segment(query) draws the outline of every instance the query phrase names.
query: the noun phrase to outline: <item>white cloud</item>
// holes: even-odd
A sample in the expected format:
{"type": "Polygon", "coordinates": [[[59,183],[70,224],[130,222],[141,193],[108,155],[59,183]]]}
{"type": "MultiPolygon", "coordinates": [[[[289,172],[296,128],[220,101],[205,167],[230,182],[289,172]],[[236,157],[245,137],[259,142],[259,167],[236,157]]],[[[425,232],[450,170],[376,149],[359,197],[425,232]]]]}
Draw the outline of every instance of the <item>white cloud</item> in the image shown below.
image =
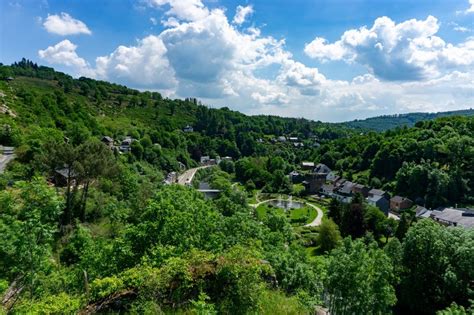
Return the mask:
{"type": "Polygon", "coordinates": [[[79,74],[87,73],[91,76],[143,89],[157,90],[171,97],[198,97],[205,103],[215,106],[228,106],[249,114],[267,114],[309,118],[327,121],[338,121],[377,115],[413,111],[433,111],[455,109],[472,106],[472,96],[474,92],[474,77],[473,64],[474,38],[469,38],[460,44],[452,45],[436,35],[439,25],[434,16],[421,21],[411,20],[397,24],[386,17],[378,19],[370,29],[366,27],[345,32],[339,41],[330,44],[322,38],[317,38],[305,48],[308,55],[321,60],[340,60],[365,64],[370,72],[346,81],[331,80],[314,67],[296,61],[285,46],[285,40],[263,35],[260,29],[255,27],[241,28],[227,18],[223,9],[208,9],[198,0],[184,0],[189,6],[182,6],[180,1],[166,0],[147,0],[149,5],[165,10],[163,23],[165,30],[158,34],[148,36],[131,45],[117,47],[111,54],[96,58],[94,67],[90,67],[87,62],[76,54],[76,46],[67,40],[39,52],[41,58],[56,64],[68,64],[79,74]],[[413,80],[399,81],[401,75],[413,80]]]}
{"type": "Polygon", "coordinates": [[[64,36],[67,35],[82,34],[86,34],[90,35],[92,33],[86,25],[86,24],[79,20],[75,19],[66,13],[63,12],[59,15],[48,15],[43,24],[43,25],[48,32],[64,36]]]}
{"type": "Polygon", "coordinates": [[[326,81],[325,76],[320,73],[317,68],[312,68],[308,67],[301,63],[291,60],[286,60],[283,64],[281,71],[276,80],[287,86],[297,88],[299,92],[303,95],[318,95],[322,86],[326,81]]]}
{"type": "Polygon", "coordinates": [[[96,77],[104,79],[111,79],[122,83],[141,88],[167,89],[172,88],[176,85],[176,81],[174,77],[174,72],[165,56],[167,50],[162,41],[158,36],[151,35],[139,41],[136,46],[120,46],[113,52],[107,56],[98,57],[96,60],[96,66],[95,73],[96,77]]]}
{"type": "Polygon", "coordinates": [[[245,21],[248,15],[251,15],[254,11],[252,6],[250,5],[244,7],[240,5],[236,7],[236,13],[233,19],[233,23],[239,25],[243,24],[245,21]]]}
{"type": "Polygon", "coordinates": [[[474,0],[469,0],[470,7],[464,11],[464,13],[469,14],[469,13],[473,13],[474,11],[474,0]]]}
{"type": "Polygon", "coordinates": [[[39,50],[38,53],[39,57],[52,64],[58,64],[68,66],[74,68],[78,73],[83,74],[90,74],[89,70],[89,66],[87,62],[82,58],[77,55],[76,50],[77,46],[68,40],[67,39],[60,42],[53,46],[51,46],[44,50],[39,50]]]}
{"type": "Polygon", "coordinates": [[[201,0],[145,0],[148,5],[152,7],[159,7],[167,5],[171,8],[165,13],[169,16],[175,17],[180,20],[189,21],[194,21],[205,18],[209,14],[209,10],[205,7],[201,0]]]}
{"type": "Polygon", "coordinates": [[[152,17],[151,16],[150,21],[152,24],[153,25],[155,26],[158,25],[158,20],[156,18],[152,17]]]}
{"type": "Polygon", "coordinates": [[[305,53],[312,58],[323,60],[344,60],[349,63],[356,62],[366,66],[370,72],[385,80],[418,80],[431,78],[441,75],[445,67],[467,66],[474,64],[474,51],[469,41],[456,45],[449,44],[439,37],[435,35],[440,27],[438,21],[434,16],[429,16],[424,20],[417,20],[413,19],[397,24],[388,17],[377,18],[371,28],[363,27],[346,31],[339,40],[333,43],[328,43],[325,39],[317,37],[305,47],[305,53]]]}

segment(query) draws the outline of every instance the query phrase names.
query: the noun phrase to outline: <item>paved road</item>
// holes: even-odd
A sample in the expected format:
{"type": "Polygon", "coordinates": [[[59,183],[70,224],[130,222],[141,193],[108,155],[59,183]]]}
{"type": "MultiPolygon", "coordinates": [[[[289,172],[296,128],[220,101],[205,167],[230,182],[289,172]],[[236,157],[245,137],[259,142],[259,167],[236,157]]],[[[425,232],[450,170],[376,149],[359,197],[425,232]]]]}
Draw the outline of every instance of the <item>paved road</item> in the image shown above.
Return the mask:
{"type": "Polygon", "coordinates": [[[4,170],[9,162],[15,158],[15,155],[13,154],[6,155],[0,154],[0,174],[4,172],[4,170]]]}
{"type": "Polygon", "coordinates": [[[178,181],[176,182],[180,185],[192,185],[192,181],[197,171],[200,169],[206,168],[211,166],[213,165],[205,165],[207,166],[202,166],[194,168],[189,169],[187,170],[182,174],[178,176],[178,181]]]}
{"type": "MultiPolygon", "coordinates": [[[[311,222],[304,226],[311,227],[319,226],[321,223],[323,215],[323,211],[318,207],[308,202],[303,202],[307,205],[314,208],[317,212],[317,215],[315,219],[311,222]]],[[[251,206],[255,208],[264,203],[266,203],[273,200],[279,200],[281,199],[274,198],[272,199],[270,199],[259,202],[255,204],[248,204],[251,206]]]]}

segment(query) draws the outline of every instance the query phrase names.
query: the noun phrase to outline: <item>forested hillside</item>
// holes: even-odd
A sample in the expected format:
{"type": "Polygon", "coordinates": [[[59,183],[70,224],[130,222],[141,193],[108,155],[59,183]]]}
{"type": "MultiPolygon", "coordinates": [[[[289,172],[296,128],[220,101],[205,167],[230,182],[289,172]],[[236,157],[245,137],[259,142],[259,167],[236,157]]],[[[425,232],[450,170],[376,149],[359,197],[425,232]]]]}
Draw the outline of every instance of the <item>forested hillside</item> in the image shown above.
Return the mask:
{"type": "Polygon", "coordinates": [[[438,118],[454,116],[474,116],[474,109],[467,109],[465,110],[450,111],[433,113],[412,113],[392,115],[388,115],[373,117],[365,119],[346,122],[341,124],[349,127],[362,129],[366,130],[383,131],[400,127],[411,127],[420,121],[433,120],[438,118]]]}
{"type": "Polygon", "coordinates": [[[354,136],[349,139],[340,139],[321,146],[315,152],[313,159],[318,160],[337,170],[360,183],[386,189],[418,201],[421,205],[425,204],[430,207],[436,207],[442,205],[453,205],[457,203],[470,205],[474,204],[474,168],[474,117],[452,117],[429,121],[418,122],[413,128],[399,128],[381,133],[372,132],[365,134],[354,136]]]}
{"type": "Polygon", "coordinates": [[[322,308],[334,314],[435,314],[466,314],[472,310],[474,274],[474,233],[473,229],[447,228],[428,219],[418,220],[411,209],[405,211],[402,222],[389,218],[358,195],[348,204],[303,195],[300,184],[292,184],[287,175],[304,161],[322,162],[348,178],[399,193],[431,206],[473,203],[474,117],[453,117],[417,123],[415,127],[363,134],[348,127],[306,120],[264,116],[249,116],[227,109],[210,109],[194,99],[170,100],[155,92],[141,92],[118,85],[85,78],[77,79],[23,59],[11,66],[0,66],[0,145],[14,147],[15,158],[0,175],[0,314],[95,314],[314,314],[322,308]],[[219,165],[200,169],[196,178],[220,193],[215,199],[208,199],[193,187],[163,182],[164,176],[198,166],[204,156],[225,158],[219,165]],[[282,195],[303,205],[300,209],[287,211],[265,203],[282,199],[282,195]],[[126,150],[118,149],[127,138],[130,142],[126,150]],[[102,142],[104,135],[113,139],[110,145],[102,142]],[[314,226],[320,212],[323,218],[314,226]]]}

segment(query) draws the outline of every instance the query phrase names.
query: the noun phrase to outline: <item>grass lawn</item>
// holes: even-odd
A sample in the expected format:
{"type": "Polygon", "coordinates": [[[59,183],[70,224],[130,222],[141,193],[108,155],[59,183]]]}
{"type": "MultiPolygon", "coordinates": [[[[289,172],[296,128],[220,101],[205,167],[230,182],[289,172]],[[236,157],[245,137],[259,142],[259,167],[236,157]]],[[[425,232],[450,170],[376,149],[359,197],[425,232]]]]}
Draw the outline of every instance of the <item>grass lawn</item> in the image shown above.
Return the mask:
{"type": "Polygon", "coordinates": [[[297,209],[293,209],[289,211],[285,212],[285,210],[281,208],[278,208],[268,204],[262,204],[256,208],[256,212],[258,220],[263,220],[268,212],[272,210],[276,211],[279,214],[286,214],[291,223],[298,224],[304,224],[312,222],[317,216],[317,212],[314,208],[310,207],[305,207],[297,209]],[[304,218],[305,222],[301,222],[304,218]]]}
{"type": "Polygon", "coordinates": [[[306,207],[291,210],[290,213],[290,220],[294,221],[298,221],[304,217],[306,217],[306,223],[310,223],[311,222],[315,219],[317,215],[317,211],[314,208],[306,206],[306,207]]]}

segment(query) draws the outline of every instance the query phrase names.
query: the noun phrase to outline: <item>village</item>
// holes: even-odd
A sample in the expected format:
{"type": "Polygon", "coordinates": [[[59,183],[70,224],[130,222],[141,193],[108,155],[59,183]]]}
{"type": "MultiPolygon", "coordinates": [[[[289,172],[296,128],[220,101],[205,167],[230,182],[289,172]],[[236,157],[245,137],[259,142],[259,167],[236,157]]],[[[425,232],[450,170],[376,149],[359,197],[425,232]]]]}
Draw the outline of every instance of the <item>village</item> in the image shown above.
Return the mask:
{"type": "MultiPolygon", "coordinates": [[[[355,194],[361,194],[365,199],[368,205],[376,207],[382,211],[386,216],[395,220],[400,220],[400,216],[404,211],[413,210],[416,218],[430,218],[441,224],[451,226],[474,227],[474,209],[451,207],[443,207],[435,209],[428,209],[403,196],[396,195],[392,196],[386,191],[350,181],[340,176],[326,165],[321,163],[317,164],[305,160],[299,167],[288,174],[291,183],[304,185],[304,195],[315,198],[333,198],[343,203],[350,203],[355,194]]],[[[163,182],[166,185],[176,184],[188,186],[192,186],[194,177],[199,170],[218,165],[223,161],[233,161],[232,157],[227,156],[223,157],[216,156],[212,158],[207,155],[200,157],[199,166],[187,170],[185,164],[179,163],[180,170],[167,173],[163,182]]],[[[127,135],[123,140],[116,142],[110,136],[103,136],[101,141],[110,148],[124,154],[130,152],[132,143],[137,140],[127,135]]],[[[302,140],[297,137],[281,136],[269,139],[269,143],[282,143],[291,145],[295,147],[304,147],[302,140]]],[[[201,192],[208,198],[214,198],[219,195],[220,190],[211,188],[207,182],[198,183],[197,190],[201,192]]],[[[187,125],[181,130],[186,133],[191,133],[195,131],[192,126],[187,125]]],[[[312,146],[320,146],[316,138],[311,138],[312,146]]],[[[65,178],[64,170],[57,170],[59,177],[65,178]]],[[[259,138],[260,143],[266,141],[259,138]]]]}

